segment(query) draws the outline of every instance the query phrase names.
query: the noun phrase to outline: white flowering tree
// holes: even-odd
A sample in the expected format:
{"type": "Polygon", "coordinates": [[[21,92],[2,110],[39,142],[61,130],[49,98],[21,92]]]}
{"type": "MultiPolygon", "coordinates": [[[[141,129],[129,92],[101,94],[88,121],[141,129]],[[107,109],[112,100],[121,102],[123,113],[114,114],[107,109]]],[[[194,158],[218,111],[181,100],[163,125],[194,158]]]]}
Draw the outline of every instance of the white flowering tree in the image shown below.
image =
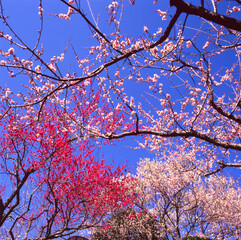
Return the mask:
{"type": "Polygon", "coordinates": [[[168,157],[163,161],[156,160],[151,161],[148,159],[142,160],[137,170],[137,183],[135,188],[140,197],[138,205],[141,208],[147,209],[147,212],[156,218],[158,227],[161,232],[163,237],[165,236],[169,239],[179,239],[183,237],[192,236],[209,237],[212,239],[233,239],[240,236],[240,207],[241,196],[239,191],[240,187],[238,183],[233,178],[220,175],[212,175],[208,177],[203,177],[206,171],[206,167],[201,160],[198,164],[194,156],[189,156],[182,154],[168,157]]]}
{"type": "Polygon", "coordinates": [[[133,190],[137,196],[135,207],[131,209],[126,209],[116,213],[105,223],[101,229],[97,228],[93,235],[93,239],[101,240],[116,239],[132,239],[139,240],[144,239],[149,240],[160,239],[167,240],[190,239],[238,239],[241,233],[240,225],[241,223],[241,212],[240,206],[241,202],[240,185],[234,178],[214,174],[207,176],[209,167],[205,161],[195,159],[195,154],[185,153],[179,153],[172,151],[172,155],[164,156],[163,159],[157,158],[156,160],[144,159],[140,161],[134,180],[131,184],[133,190]]]}

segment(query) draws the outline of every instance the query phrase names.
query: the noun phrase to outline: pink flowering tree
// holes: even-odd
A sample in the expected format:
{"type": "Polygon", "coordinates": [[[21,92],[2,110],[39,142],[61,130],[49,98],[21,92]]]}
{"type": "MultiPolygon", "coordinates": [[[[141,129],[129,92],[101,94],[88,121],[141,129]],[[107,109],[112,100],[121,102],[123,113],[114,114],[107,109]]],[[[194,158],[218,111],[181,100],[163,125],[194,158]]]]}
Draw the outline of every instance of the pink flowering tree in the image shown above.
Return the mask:
{"type": "MultiPolygon", "coordinates": [[[[23,16],[36,12],[36,16],[30,15],[29,22],[35,17],[39,20],[39,29],[28,38],[25,29],[21,29],[14,19],[21,20],[22,12],[11,14],[10,4],[0,1],[0,14],[1,26],[0,73],[7,82],[1,83],[0,101],[1,121],[1,175],[5,177],[0,184],[1,199],[0,203],[1,235],[7,239],[52,239],[73,234],[77,231],[93,227],[110,211],[132,202],[130,192],[121,181],[121,169],[112,170],[102,162],[96,162],[93,158],[95,149],[119,139],[134,137],[137,143],[137,147],[164,156],[170,155],[170,150],[192,155],[194,167],[199,167],[199,161],[206,167],[201,177],[221,176],[226,173],[225,169],[240,168],[241,164],[239,153],[241,149],[240,136],[241,113],[240,72],[240,37],[241,25],[240,14],[241,4],[240,0],[230,1],[203,0],[194,2],[179,0],[149,2],[142,6],[140,2],[120,0],[102,4],[98,2],[98,14],[94,12],[90,1],[86,1],[86,5],[79,1],[55,0],[55,9],[51,9],[49,1],[40,0],[33,10],[27,5],[23,16]],[[145,23],[137,34],[126,28],[125,11],[138,15],[140,6],[148,11],[153,20],[151,24],[145,23]],[[51,35],[51,27],[62,24],[73,32],[66,31],[61,37],[51,35]],[[71,42],[76,33],[80,23],[87,26],[88,32],[81,28],[83,33],[75,44],[71,42]],[[62,43],[63,47],[52,54],[56,46],[62,43]],[[50,39],[54,37],[54,44],[48,49],[50,39]],[[84,44],[81,38],[86,38],[84,44]]],[[[212,233],[220,229],[218,223],[212,233]]]]}

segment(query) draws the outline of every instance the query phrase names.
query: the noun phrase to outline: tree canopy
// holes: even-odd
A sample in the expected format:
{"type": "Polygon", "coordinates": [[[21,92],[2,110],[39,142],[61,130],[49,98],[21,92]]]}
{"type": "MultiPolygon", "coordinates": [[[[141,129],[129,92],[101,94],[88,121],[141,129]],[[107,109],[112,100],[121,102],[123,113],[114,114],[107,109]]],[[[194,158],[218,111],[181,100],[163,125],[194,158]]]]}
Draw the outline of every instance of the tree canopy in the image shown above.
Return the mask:
{"type": "MultiPolygon", "coordinates": [[[[130,0],[98,1],[60,0],[24,2],[6,2],[0,0],[0,72],[1,76],[0,91],[0,238],[5,239],[24,239],[28,240],[67,239],[78,235],[84,237],[100,235],[118,239],[118,237],[156,239],[226,238],[233,239],[241,237],[240,220],[240,182],[239,177],[241,142],[241,35],[241,0],[185,0],[168,0],[147,2],[130,0]],[[134,142],[133,151],[139,151],[143,154],[136,171],[128,174],[127,166],[116,166],[96,157],[97,150],[120,142],[134,142]]],[[[140,158],[131,160],[138,162],[140,158]]]]}

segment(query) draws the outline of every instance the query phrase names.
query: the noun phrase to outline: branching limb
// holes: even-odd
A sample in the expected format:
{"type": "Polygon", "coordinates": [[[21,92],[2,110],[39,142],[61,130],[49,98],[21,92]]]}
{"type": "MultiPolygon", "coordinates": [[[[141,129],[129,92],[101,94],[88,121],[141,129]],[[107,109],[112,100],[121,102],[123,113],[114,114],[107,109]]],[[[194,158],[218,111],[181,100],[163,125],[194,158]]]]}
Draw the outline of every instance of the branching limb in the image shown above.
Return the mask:
{"type": "Polygon", "coordinates": [[[241,20],[237,20],[233,18],[225,16],[226,15],[217,14],[219,13],[209,11],[201,7],[198,7],[191,4],[187,3],[182,0],[170,0],[170,6],[174,6],[176,7],[178,11],[189,14],[198,16],[223,26],[227,28],[232,29],[237,31],[241,31],[241,20]]]}
{"type": "Polygon", "coordinates": [[[100,137],[111,140],[112,139],[119,139],[130,136],[145,135],[152,135],[165,138],[176,137],[180,137],[187,138],[194,137],[198,139],[203,140],[213,145],[224,148],[225,149],[232,149],[241,151],[241,144],[220,140],[215,137],[210,136],[206,134],[198,132],[192,129],[185,131],[174,131],[176,130],[170,131],[157,131],[153,130],[139,129],[138,132],[136,130],[125,132],[118,134],[109,134],[103,135],[100,137]]]}

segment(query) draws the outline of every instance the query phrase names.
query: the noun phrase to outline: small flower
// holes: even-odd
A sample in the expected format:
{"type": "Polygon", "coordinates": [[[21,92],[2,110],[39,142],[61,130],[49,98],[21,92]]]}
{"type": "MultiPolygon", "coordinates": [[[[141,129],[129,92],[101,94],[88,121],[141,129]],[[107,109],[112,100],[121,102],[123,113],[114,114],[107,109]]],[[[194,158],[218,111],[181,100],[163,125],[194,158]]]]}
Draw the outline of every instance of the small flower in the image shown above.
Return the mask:
{"type": "Polygon", "coordinates": [[[35,71],[39,73],[41,72],[41,67],[42,66],[38,65],[35,67],[35,71]]]}
{"type": "Polygon", "coordinates": [[[144,32],[148,33],[148,29],[145,25],[144,28],[144,32]]]}
{"type": "Polygon", "coordinates": [[[163,21],[167,20],[166,16],[163,16],[162,19],[163,21]]]}
{"type": "Polygon", "coordinates": [[[159,27],[157,32],[155,33],[160,34],[162,33],[162,29],[163,28],[159,27]]]}
{"type": "Polygon", "coordinates": [[[4,36],[4,37],[10,41],[12,41],[12,37],[7,34],[4,36]]]}
{"type": "Polygon", "coordinates": [[[58,15],[60,19],[61,18],[66,19],[66,20],[70,20],[70,17],[66,14],[62,14],[62,13],[58,15]]]}
{"type": "Polygon", "coordinates": [[[113,48],[118,49],[120,46],[120,44],[118,40],[114,40],[112,46],[113,44],[113,48]]]}
{"type": "Polygon", "coordinates": [[[119,71],[116,71],[114,75],[116,76],[114,77],[119,77],[119,73],[120,75],[119,71]]]}
{"type": "Polygon", "coordinates": [[[49,64],[48,66],[52,71],[56,71],[56,69],[53,63],[49,64]]]}
{"type": "Polygon", "coordinates": [[[232,10],[234,11],[232,12],[236,12],[240,11],[240,8],[236,6],[234,6],[232,10]]]}
{"type": "Polygon", "coordinates": [[[14,48],[9,48],[8,53],[13,54],[14,52],[14,48]]]}
{"type": "Polygon", "coordinates": [[[208,40],[203,47],[203,49],[207,49],[209,47],[210,43],[208,40]]]}
{"type": "Polygon", "coordinates": [[[65,18],[64,13],[63,15],[62,13],[58,15],[60,19],[61,18],[65,18]]]}
{"type": "Polygon", "coordinates": [[[192,46],[192,42],[189,40],[188,42],[187,40],[186,47],[188,48],[192,46]]]}
{"type": "Polygon", "coordinates": [[[52,62],[56,61],[56,56],[53,56],[50,61],[52,62]]]}
{"type": "Polygon", "coordinates": [[[4,66],[4,64],[5,66],[7,62],[5,60],[1,60],[0,63],[0,65],[4,66]]]}
{"type": "Polygon", "coordinates": [[[114,6],[111,4],[110,3],[108,7],[110,10],[114,9],[114,6]]]}
{"type": "Polygon", "coordinates": [[[113,7],[117,7],[118,5],[119,4],[115,1],[112,2],[113,7]]]}
{"type": "Polygon", "coordinates": [[[130,115],[131,115],[131,117],[135,116],[136,114],[135,110],[134,112],[133,110],[130,115]]]}
{"type": "Polygon", "coordinates": [[[70,16],[74,11],[75,10],[71,7],[69,7],[68,11],[67,16],[70,16]]]}
{"type": "Polygon", "coordinates": [[[9,88],[6,88],[5,95],[6,98],[8,98],[8,97],[11,92],[9,88]]]}
{"type": "Polygon", "coordinates": [[[40,13],[42,13],[44,11],[42,7],[38,7],[40,13]]]}
{"type": "Polygon", "coordinates": [[[165,17],[167,13],[158,9],[159,10],[156,10],[159,15],[163,17],[164,15],[165,17]]]}
{"type": "Polygon", "coordinates": [[[126,45],[130,45],[131,43],[130,39],[128,38],[126,38],[126,45]]]}
{"type": "Polygon", "coordinates": [[[136,106],[134,104],[134,99],[135,98],[131,97],[130,102],[130,107],[134,108],[132,107],[136,106]]]}

